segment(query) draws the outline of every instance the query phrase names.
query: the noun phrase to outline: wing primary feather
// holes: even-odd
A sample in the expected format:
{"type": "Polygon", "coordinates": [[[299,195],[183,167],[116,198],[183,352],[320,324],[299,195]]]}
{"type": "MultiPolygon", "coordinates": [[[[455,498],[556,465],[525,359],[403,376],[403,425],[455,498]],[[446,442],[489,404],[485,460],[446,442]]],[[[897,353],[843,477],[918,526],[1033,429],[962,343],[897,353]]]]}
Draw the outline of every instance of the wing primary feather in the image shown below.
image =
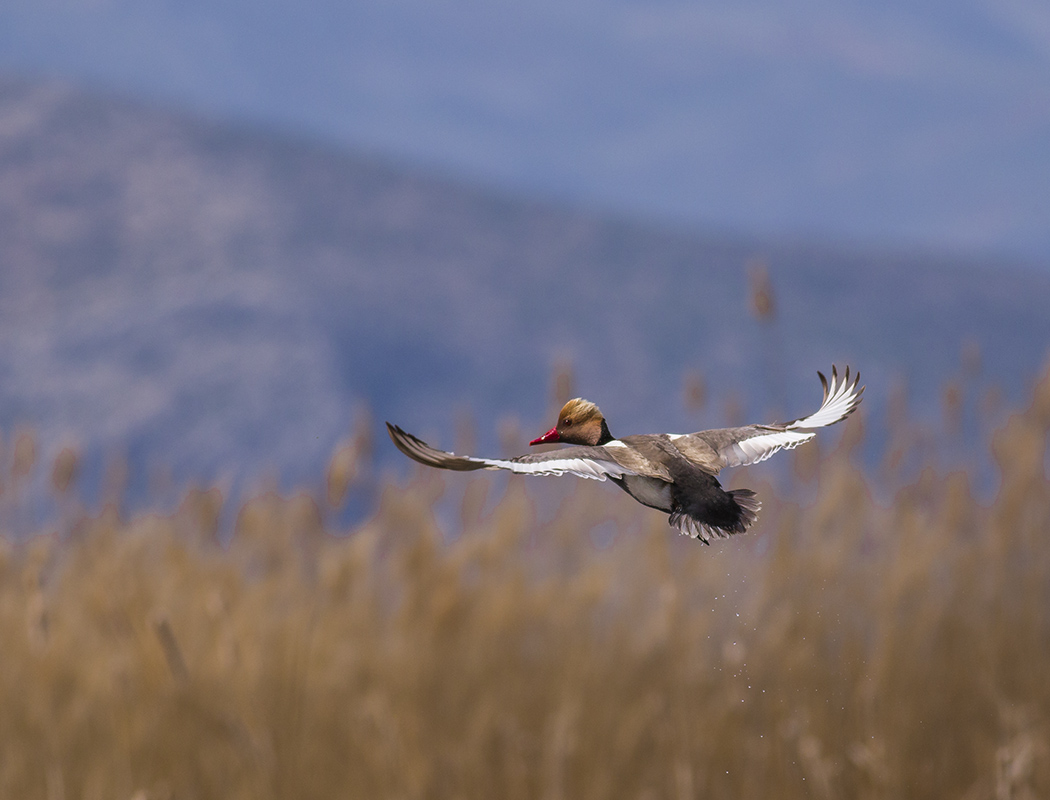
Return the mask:
{"type": "Polygon", "coordinates": [[[489,467],[484,461],[439,450],[431,447],[421,440],[397,426],[387,422],[388,432],[394,444],[403,454],[420,463],[433,467],[461,471],[470,471],[489,467]]]}
{"type": "Polygon", "coordinates": [[[828,426],[843,419],[854,411],[860,402],[865,387],[859,386],[860,372],[856,372],[851,383],[850,376],[850,367],[846,367],[844,377],[840,380],[836,367],[833,365],[830,382],[822,373],[818,372],[824,392],[824,397],[821,405],[816,412],[804,418],[798,419],[784,425],[784,429],[814,428],[828,426]]]}

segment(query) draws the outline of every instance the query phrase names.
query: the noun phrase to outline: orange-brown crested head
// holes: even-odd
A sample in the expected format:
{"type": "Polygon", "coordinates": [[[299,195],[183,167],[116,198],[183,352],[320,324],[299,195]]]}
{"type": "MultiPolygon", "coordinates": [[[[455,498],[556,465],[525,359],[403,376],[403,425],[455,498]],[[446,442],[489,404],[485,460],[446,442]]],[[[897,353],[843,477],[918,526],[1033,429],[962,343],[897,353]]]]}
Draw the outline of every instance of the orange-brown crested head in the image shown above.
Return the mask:
{"type": "Polygon", "coordinates": [[[559,414],[556,426],[542,436],[530,442],[530,445],[557,442],[586,445],[596,445],[611,440],[603,415],[596,404],[581,398],[575,398],[564,405],[559,414]]]}

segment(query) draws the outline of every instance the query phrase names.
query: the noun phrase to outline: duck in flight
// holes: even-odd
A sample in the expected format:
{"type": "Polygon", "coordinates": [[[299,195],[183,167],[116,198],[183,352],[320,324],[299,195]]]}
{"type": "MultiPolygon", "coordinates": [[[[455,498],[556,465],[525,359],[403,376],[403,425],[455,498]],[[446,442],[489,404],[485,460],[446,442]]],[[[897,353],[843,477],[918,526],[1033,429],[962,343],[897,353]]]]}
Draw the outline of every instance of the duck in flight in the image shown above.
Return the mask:
{"type": "Polygon", "coordinates": [[[563,443],[575,446],[505,459],[494,459],[460,456],[434,448],[388,421],[387,430],[398,449],[410,458],[428,466],[461,471],[502,469],[529,475],[572,475],[602,481],[609,479],[642,504],[669,513],[669,524],[680,532],[709,545],[710,540],[746,531],[755,522],[761,504],[751,489],[724,490],[716,477],[722,469],[761,462],[783,449],[792,449],[816,436],[813,430],[840,422],[858,407],[863,391],[858,372],[851,383],[848,366],[842,379],[833,365],[830,381],[818,372],[824,391],[823,403],[814,414],[790,422],[709,430],[686,434],[646,434],[614,438],[597,404],[576,397],[561,408],[555,427],[529,444],[563,443]]]}

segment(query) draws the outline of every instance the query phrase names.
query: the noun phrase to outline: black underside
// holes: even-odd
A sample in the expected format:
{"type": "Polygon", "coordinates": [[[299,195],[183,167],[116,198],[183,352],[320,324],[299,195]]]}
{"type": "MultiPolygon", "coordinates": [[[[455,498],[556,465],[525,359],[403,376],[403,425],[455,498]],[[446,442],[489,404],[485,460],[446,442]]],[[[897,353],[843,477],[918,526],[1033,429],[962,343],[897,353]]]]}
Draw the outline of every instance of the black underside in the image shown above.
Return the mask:
{"type": "Polygon", "coordinates": [[[673,475],[675,480],[672,490],[673,510],[678,511],[705,525],[732,533],[743,532],[749,524],[749,520],[744,510],[729,493],[724,490],[716,477],[697,468],[673,475]]]}
{"type": "Polygon", "coordinates": [[[744,489],[728,492],[724,490],[715,475],[685,458],[665,437],[627,437],[624,441],[636,447],[642,455],[666,468],[670,479],[670,508],[663,504],[654,505],[631,492],[623,481],[616,480],[618,485],[645,505],[667,511],[671,514],[671,524],[684,532],[692,533],[689,525],[683,528],[675,519],[686,517],[718,534],[728,535],[745,531],[756,519],[758,504],[752,491],[744,489]]]}
{"type": "Polygon", "coordinates": [[[748,490],[725,491],[715,476],[688,462],[677,460],[668,465],[673,481],[671,485],[671,507],[651,504],[633,494],[621,479],[613,478],[614,482],[642,504],[665,511],[690,517],[698,523],[728,534],[742,533],[755,519],[755,503],[749,499],[755,494],[748,490]],[[743,501],[744,507],[739,503],[737,498],[743,501]]]}

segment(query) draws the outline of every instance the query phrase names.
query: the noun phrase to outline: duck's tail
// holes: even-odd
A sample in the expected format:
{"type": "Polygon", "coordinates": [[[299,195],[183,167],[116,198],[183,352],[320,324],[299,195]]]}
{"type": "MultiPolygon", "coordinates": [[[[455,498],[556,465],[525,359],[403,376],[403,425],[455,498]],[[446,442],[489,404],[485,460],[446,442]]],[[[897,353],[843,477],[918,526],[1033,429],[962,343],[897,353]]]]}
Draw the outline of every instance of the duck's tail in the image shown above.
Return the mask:
{"type": "Polygon", "coordinates": [[[733,519],[721,519],[717,522],[699,520],[691,516],[681,509],[676,510],[669,516],[669,523],[681,533],[697,540],[704,544],[709,544],[712,538],[726,538],[734,534],[745,532],[757,519],[761,504],[754,491],[747,489],[737,489],[726,492],[732,503],[724,505],[722,511],[727,506],[735,512],[730,515],[733,519]]]}

